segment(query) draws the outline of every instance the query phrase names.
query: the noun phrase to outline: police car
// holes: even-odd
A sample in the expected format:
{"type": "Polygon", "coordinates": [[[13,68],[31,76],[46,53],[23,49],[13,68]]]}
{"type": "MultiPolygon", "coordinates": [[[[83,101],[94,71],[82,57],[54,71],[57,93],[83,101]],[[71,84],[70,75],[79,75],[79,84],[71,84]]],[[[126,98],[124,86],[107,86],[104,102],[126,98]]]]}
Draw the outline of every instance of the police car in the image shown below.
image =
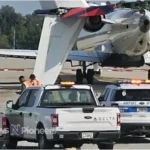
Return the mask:
{"type": "Polygon", "coordinates": [[[102,93],[99,98],[99,100],[103,106],[110,106],[119,107],[121,114],[121,134],[124,135],[145,135],[150,138],[150,80],[130,80],[128,81],[121,81],[111,85],[106,86],[106,87],[102,93]]]}

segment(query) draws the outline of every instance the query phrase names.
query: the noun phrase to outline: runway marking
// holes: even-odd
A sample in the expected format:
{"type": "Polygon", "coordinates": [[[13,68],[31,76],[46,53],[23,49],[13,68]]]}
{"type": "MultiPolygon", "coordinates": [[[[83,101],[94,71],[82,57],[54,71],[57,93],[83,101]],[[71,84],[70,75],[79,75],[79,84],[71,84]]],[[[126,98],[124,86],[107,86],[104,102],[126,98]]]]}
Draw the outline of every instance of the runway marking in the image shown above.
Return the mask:
{"type": "Polygon", "coordinates": [[[0,71],[24,71],[26,69],[14,68],[0,68],[0,71]]]}

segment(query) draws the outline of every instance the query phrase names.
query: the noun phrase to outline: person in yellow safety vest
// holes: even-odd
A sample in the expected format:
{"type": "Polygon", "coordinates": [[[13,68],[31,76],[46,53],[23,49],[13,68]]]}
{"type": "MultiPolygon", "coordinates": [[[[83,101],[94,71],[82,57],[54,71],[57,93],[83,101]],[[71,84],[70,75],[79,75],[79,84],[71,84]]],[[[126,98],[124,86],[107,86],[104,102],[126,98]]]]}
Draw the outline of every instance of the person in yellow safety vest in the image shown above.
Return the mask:
{"type": "Polygon", "coordinates": [[[20,76],[19,79],[19,80],[21,84],[21,91],[19,92],[20,94],[27,88],[32,86],[31,82],[29,80],[25,80],[25,77],[24,76],[20,76]]]}
{"type": "Polygon", "coordinates": [[[35,78],[37,77],[33,74],[31,74],[30,77],[31,82],[33,86],[37,86],[41,85],[40,81],[35,78]]]}

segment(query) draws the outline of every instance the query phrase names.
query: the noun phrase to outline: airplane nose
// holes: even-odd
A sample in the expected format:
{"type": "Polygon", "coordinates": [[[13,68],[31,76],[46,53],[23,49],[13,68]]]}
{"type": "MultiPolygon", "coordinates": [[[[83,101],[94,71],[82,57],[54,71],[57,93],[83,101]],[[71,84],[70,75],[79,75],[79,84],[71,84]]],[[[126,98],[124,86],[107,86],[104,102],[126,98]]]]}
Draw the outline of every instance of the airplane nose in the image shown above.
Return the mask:
{"type": "Polygon", "coordinates": [[[142,16],[141,17],[139,23],[139,27],[141,32],[146,33],[149,31],[150,27],[150,20],[148,16],[144,15],[142,16]]]}

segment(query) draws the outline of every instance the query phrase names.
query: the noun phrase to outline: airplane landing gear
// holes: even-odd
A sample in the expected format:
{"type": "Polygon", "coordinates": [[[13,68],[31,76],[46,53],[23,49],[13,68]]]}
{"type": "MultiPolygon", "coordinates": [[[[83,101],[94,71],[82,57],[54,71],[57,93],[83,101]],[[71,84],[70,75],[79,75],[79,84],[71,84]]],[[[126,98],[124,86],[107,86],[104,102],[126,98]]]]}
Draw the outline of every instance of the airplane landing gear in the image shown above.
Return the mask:
{"type": "Polygon", "coordinates": [[[89,84],[93,84],[94,78],[93,79],[94,74],[94,70],[92,69],[88,69],[86,74],[84,71],[83,73],[81,69],[77,69],[76,74],[76,80],[77,84],[83,84],[83,80],[85,77],[88,83],[89,84]]]}
{"type": "Polygon", "coordinates": [[[101,70],[99,68],[99,71],[94,71],[94,74],[100,76],[101,74],[101,70]]]}
{"type": "MultiPolygon", "coordinates": [[[[86,79],[88,84],[93,84],[94,80],[94,74],[100,75],[101,73],[100,69],[99,71],[94,71],[94,69],[87,69],[88,66],[86,66],[86,62],[82,62],[82,68],[84,69],[77,69],[76,74],[76,80],[77,84],[82,84],[83,82],[84,77],[86,79]]],[[[89,67],[91,65],[90,63],[89,67]]]]}
{"type": "Polygon", "coordinates": [[[81,69],[77,69],[76,74],[76,80],[77,84],[82,84],[83,83],[83,79],[84,77],[81,69]]]}

